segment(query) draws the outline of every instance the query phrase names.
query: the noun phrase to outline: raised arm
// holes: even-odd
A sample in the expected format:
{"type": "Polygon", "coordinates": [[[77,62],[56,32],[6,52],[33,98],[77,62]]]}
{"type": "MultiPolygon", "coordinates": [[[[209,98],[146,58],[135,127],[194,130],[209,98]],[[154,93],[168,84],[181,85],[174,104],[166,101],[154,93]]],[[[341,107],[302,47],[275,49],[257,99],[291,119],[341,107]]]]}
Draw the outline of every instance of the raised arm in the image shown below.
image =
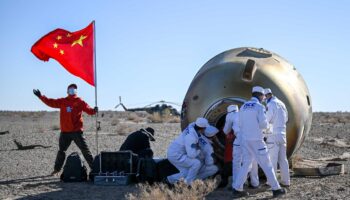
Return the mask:
{"type": "Polygon", "coordinates": [[[41,94],[40,90],[37,89],[37,90],[34,89],[33,91],[34,95],[35,95],[44,103],[48,106],[54,108],[60,108],[62,101],[62,99],[52,99],[48,98],[45,96],[41,94]]]}
{"type": "Polygon", "coordinates": [[[42,101],[43,102],[48,106],[54,108],[60,108],[61,106],[62,100],[61,98],[57,99],[55,99],[47,98],[47,97],[43,95],[43,96],[40,97],[40,98],[42,101]]]}

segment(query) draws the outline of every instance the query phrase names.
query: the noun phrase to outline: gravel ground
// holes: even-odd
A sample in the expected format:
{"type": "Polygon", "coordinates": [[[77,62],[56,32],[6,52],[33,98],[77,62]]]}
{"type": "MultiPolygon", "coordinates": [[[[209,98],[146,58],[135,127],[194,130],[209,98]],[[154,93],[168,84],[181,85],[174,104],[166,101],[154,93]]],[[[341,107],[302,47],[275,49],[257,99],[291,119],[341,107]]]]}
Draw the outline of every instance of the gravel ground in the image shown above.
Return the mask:
{"type": "MultiPolygon", "coordinates": [[[[8,112],[2,111],[0,115],[0,131],[9,131],[9,134],[0,135],[0,199],[110,199],[124,199],[127,193],[137,192],[137,188],[133,185],[127,186],[111,187],[96,186],[91,183],[61,183],[57,177],[48,176],[53,169],[54,160],[58,149],[59,119],[58,112],[8,112]],[[30,150],[18,150],[13,141],[15,139],[25,145],[37,145],[52,146],[49,148],[37,148],[30,150]]],[[[180,123],[151,123],[146,113],[128,113],[105,111],[100,119],[102,128],[99,135],[99,150],[112,151],[118,149],[128,133],[149,126],[153,127],[156,131],[156,143],[151,143],[156,157],[165,157],[167,146],[180,131],[180,123]]],[[[295,155],[300,158],[313,159],[328,157],[339,156],[346,152],[350,152],[350,148],[345,145],[350,145],[350,113],[315,113],[311,131],[300,150],[295,155]],[[323,140],[331,140],[335,143],[324,143],[323,140]],[[335,144],[345,144],[344,146],[335,144]]],[[[350,199],[350,191],[349,160],[340,162],[345,164],[345,175],[322,177],[291,177],[291,185],[285,199],[350,199]]],[[[85,116],[85,135],[92,152],[96,154],[94,127],[94,117],[85,116]]],[[[229,187],[216,190],[207,196],[206,199],[232,199],[229,187]]],[[[258,190],[250,190],[253,196],[246,199],[271,199],[271,192],[266,186],[258,190]]],[[[74,151],[80,151],[73,143],[68,150],[67,155],[74,151]]]]}

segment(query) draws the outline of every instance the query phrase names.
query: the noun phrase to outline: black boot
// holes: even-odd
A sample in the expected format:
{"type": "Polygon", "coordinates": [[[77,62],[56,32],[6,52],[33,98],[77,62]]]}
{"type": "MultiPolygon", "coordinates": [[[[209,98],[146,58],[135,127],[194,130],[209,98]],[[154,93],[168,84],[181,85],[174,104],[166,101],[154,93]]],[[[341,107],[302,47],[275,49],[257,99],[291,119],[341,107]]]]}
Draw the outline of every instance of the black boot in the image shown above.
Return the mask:
{"type": "Polygon", "coordinates": [[[174,188],[174,184],[171,184],[167,178],[166,176],[162,181],[162,183],[166,184],[170,190],[171,189],[174,188]]]}
{"type": "Polygon", "coordinates": [[[235,190],[233,187],[233,193],[232,191],[233,197],[233,198],[237,198],[249,196],[249,193],[245,191],[241,191],[235,190]]]}
{"type": "Polygon", "coordinates": [[[273,196],[274,198],[282,196],[286,194],[286,193],[285,189],[282,188],[277,190],[272,190],[273,194],[273,196]]]}
{"type": "Polygon", "coordinates": [[[223,188],[227,186],[228,182],[228,177],[227,176],[225,177],[222,176],[221,179],[221,181],[219,185],[218,184],[218,188],[223,188]]]}

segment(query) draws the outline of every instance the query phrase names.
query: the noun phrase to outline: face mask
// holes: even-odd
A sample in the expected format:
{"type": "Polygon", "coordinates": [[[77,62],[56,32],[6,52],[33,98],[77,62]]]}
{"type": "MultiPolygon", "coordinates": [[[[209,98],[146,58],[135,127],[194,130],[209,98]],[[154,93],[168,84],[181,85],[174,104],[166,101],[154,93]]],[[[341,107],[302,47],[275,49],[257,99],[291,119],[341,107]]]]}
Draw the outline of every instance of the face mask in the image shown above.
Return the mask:
{"type": "Polygon", "coordinates": [[[68,90],[68,94],[71,95],[75,95],[77,93],[77,89],[73,88],[69,88],[68,90]]]}

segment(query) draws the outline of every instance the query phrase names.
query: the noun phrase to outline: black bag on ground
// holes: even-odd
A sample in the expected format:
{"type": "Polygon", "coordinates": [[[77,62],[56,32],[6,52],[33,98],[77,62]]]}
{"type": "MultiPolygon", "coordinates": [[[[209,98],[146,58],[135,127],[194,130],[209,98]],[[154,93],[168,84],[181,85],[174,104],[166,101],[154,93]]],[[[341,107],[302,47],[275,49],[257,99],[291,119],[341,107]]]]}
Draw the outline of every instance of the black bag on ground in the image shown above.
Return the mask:
{"type": "Polygon", "coordinates": [[[151,158],[140,158],[138,162],[137,171],[136,177],[139,182],[148,182],[149,184],[153,184],[156,180],[157,179],[156,162],[151,158]]]}
{"type": "Polygon", "coordinates": [[[174,174],[179,173],[178,169],[173,165],[170,163],[168,159],[161,159],[156,162],[156,164],[157,170],[156,168],[157,174],[157,181],[163,181],[166,177],[174,174]]]}
{"type": "Polygon", "coordinates": [[[87,181],[87,170],[82,161],[78,153],[77,152],[73,152],[68,156],[65,164],[63,169],[63,173],[61,174],[60,179],[64,182],[78,182],[87,181]]]}
{"type": "Polygon", "coordinates": [[[93,182],[94,181],[94,177],[99,174],[100,170],[100,155],[99,155],[95,156],[95,157],[93,161],[92,168],[89,174],[89,180],[93,182]]]}

